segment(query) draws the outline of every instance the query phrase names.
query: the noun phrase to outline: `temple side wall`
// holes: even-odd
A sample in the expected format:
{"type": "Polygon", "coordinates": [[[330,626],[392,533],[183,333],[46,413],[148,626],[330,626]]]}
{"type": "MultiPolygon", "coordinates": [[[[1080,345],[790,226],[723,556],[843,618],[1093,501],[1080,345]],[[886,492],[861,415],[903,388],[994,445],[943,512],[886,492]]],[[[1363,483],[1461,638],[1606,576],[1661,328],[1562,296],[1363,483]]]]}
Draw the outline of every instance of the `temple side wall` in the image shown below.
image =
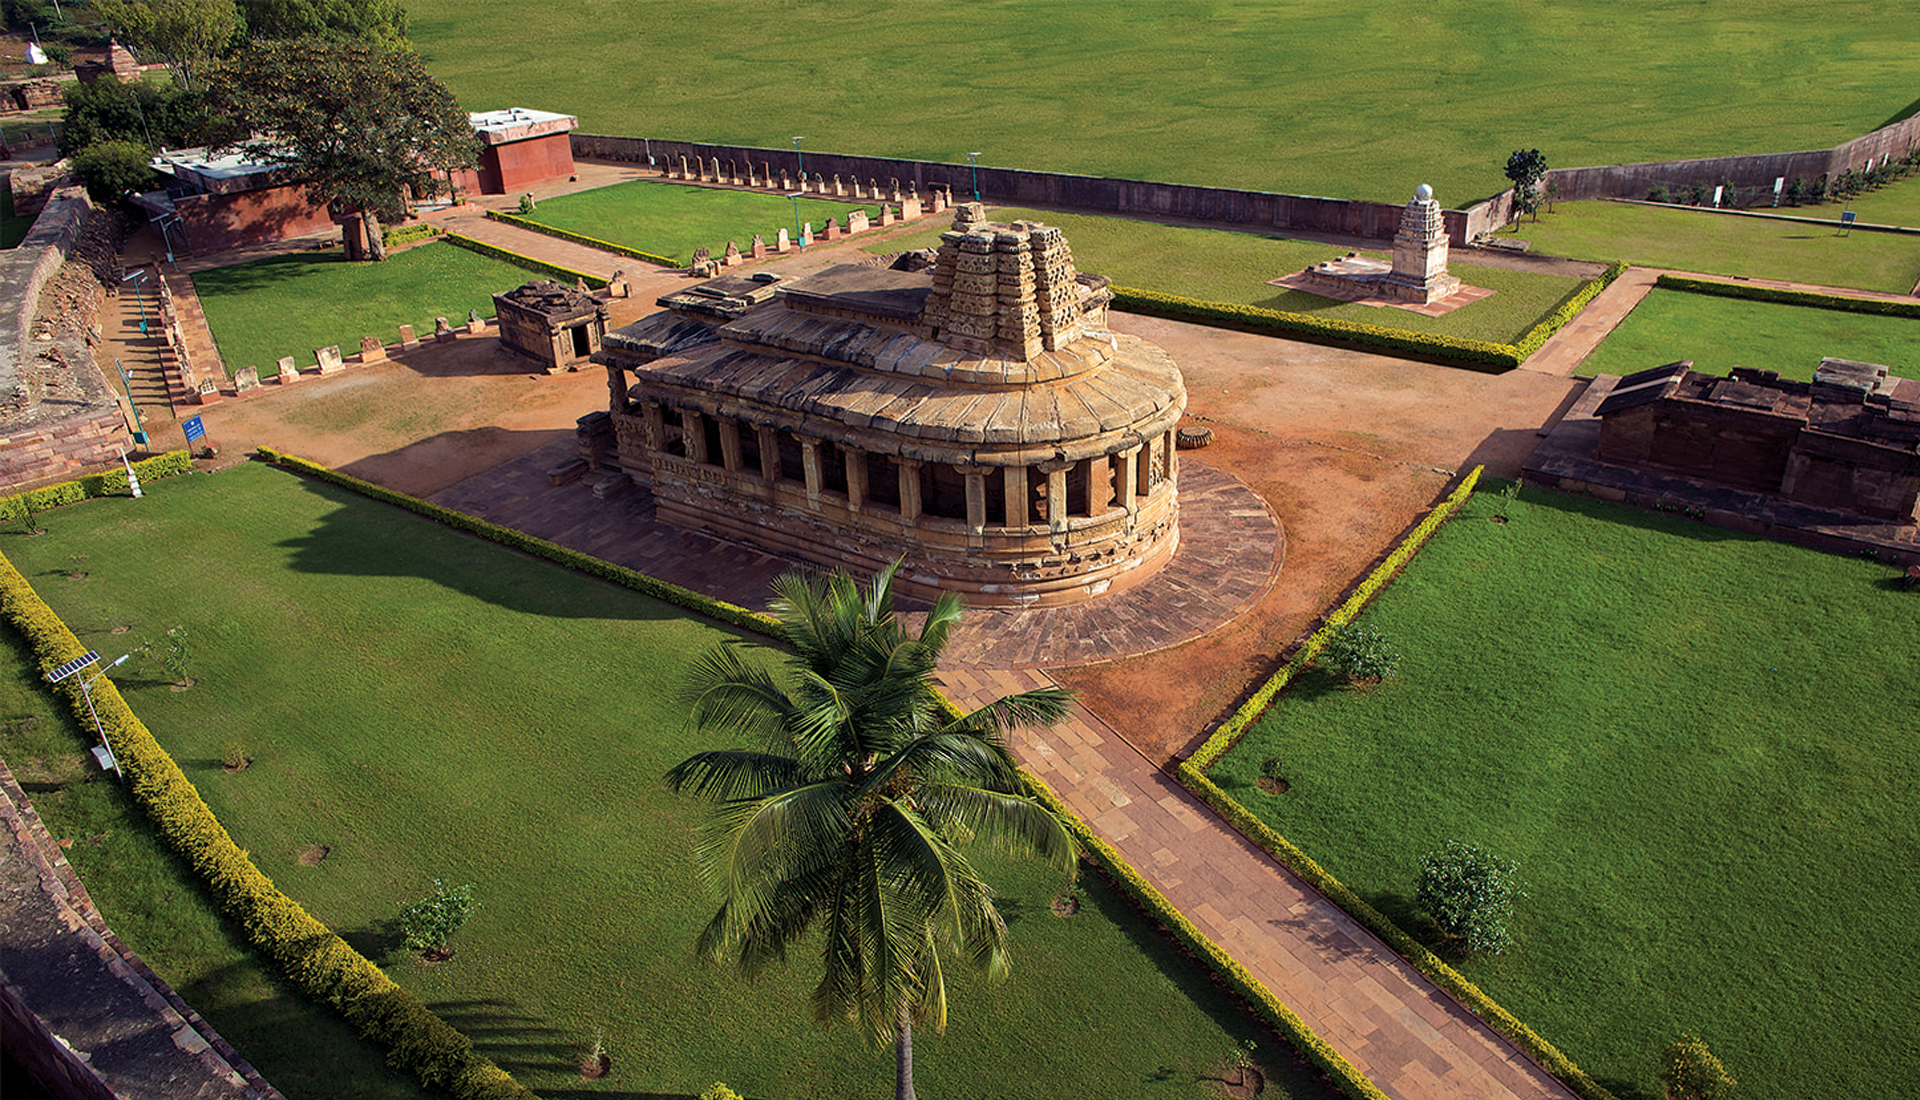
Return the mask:
{"type": "Polygon", "coordinates": [[[184,196],[174,200],[186,253],[204,254],[253,244],[332,231],[337,223],[324,206],[316,206],[307,200],[300,185],[287,185],[229,194],[204,194],[184,196]]]}

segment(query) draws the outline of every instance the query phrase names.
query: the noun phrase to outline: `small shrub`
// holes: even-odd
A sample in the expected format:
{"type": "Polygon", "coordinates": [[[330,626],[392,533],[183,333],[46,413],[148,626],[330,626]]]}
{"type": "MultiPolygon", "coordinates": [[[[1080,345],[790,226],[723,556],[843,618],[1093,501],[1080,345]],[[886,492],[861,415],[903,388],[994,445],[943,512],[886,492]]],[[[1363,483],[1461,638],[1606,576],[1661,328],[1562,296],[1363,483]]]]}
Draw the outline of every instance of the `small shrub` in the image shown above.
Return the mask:
{"type": "Polygon", "coordinates": [[[1661,1077],[1670,1100],[1722,1100],[1732,1094],[1737,1083],[1704,1041],[1691,1033],[1686,1033],[1667,1048],[1661,1072],[1661,1077]]]}
{"type": "Polygon", "coordinates": [[[146,642],[141,647],[147,659],[163,668],[173,684],[179,686],[190,686],[194,682],[189,673],[189,663],[191,656],[188,631],[184,626],[176,625],[168,630],[164,642],[146,642]]]}
{"type": "Polygon", "coordinates": [[[1451,840],[1440,852],[1423,857],[1416,884],[1415,899],[1447,936],[1463,943],[1469,952],[1501,953],[1514,943],[1509,927],[1514,899],[1524,896],[1517,883],[1517,865],[1477,846],[1451,840]]]}
{"type": "Polygon", "coordinates": [[[722,1082],[715,1082],[712,1086],[700,1094],[699,1100],[742,1100],[739,1094],[722,1082]]]}
{"type": "Polygon", "coordinates": [[[473,900],[474,887],[470,882],[450,891],[439,878],[433,879],[433,893],[401,911],[398,921],[398,928],[408,949],[433,953],[445,953],[449,938],[467,922],[480,905],[473,900]]]}
{"type": "Polygon", "coordinates": [[[1377,683],[1393,677],[1397,672],[1400,656],[1383,634],[1371,628],[1348,623],[1333,634],[1319,658],[1319,665],[1350,683],[1363,684],[1377,683]]]}
{"type": "Polygon", "coordinates": [[[1656,185],[1648,191],[1647,201],[1658,203],[1668,203],[1672,200],[1668,190],[1664,185],[1656,185]]]}
{"type": "Polygon", "coordinates": [[[221,751],[221,763],[228,771],[237,771],[246,768],[251,762],[250,755],[244,743],[236,739],[229,739],[223,743],[221,751]]]}
{"type": "Polygon", "coordinates": [[[518,213],[524,216],[532,214],[537,209],[531,193],[523,193],[519,200],[518,209],[518,213]]]}

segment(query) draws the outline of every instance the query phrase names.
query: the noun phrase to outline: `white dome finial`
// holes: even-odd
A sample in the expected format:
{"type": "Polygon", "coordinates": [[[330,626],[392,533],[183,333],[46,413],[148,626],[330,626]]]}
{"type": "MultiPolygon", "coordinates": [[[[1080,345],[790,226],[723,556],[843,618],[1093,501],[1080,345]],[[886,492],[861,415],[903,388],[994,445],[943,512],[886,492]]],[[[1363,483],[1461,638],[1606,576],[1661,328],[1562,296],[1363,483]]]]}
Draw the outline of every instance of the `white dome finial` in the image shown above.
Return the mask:
{"type": "Polygon", "coordinates": [[[1431,186],[1422,182],[1416,189],[1414,197],[1419,201],[1428,201],[1432,199],[1433,193],[1431,186]]]}

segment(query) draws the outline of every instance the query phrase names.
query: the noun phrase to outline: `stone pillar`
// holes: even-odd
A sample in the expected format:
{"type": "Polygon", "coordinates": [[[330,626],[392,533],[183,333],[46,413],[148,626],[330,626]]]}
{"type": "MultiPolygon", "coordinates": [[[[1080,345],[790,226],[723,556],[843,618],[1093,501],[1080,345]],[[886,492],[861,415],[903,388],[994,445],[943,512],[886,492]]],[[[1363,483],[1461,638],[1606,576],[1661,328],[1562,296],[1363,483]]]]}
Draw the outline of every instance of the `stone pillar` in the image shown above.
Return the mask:
{"type": "Polygon", "coordinates": [[[902,458],[897,460],[896,464],[898,473],[900,508],[902,521],[910,524],[915,522],[922,511],[920,471],[922,463],[902,458]]]}
{"type": "Polygon", "coordinates": [[[654,401],[646,401],[643,407],[643,424],[645,439],[645,445],[649,451],[664,452],[666,443],[663,411],[661,405],[654,401]]]}
{"type": "Polygon", "coordinates": [[[702,414],[689,409],[681,410],[681,421],[684,445],[688,461],[697,464],[706,464],[710,460],[707,454],[705,433],[702,414]]]}
{"type": "Polygon", "coordinates": [[[739,431],[740,425],[738,421],[726,418],[716,418],[720,436],[722,466],[730,473],[736,473],[741,470],[742,462],[739,431]]]}
{"type": "Polygon", "coordinates": [[[1106,511],[1112,498],[1111,468],[1106,454],[1083,459],[1080,463],[1087,487],[1086,512],[1087,517],[1098,517],[1106,511]]]}
{"type": "Polygon", "coordinates": [[[985,473],[978,470],[963,470],[966,481],[966,495],[967,523],[969,534],[975,538],[975,546],[983,534],[986,521],[985,491],[984,487],[985,473]]]}
{"type": "Polygon", "coordinates": [[[1143,448],[1132,448],[1117,453],[1114,457],[1114,478],[1115,504],[1131,515],[1138,509],[1136,500],[1138,465],[1138,456],[1143,448]]]}
{"type": "Polygon", "coordinates": [[[1136,455],[1136,467],[1135,490],[1137,495],[1143,497],[1151,497],[1155,488],[1152,477],[1153,454],[1160,438],[1156,436],[1145,440],[1136,455]]]}
{"type": "Polygon", "coordinates": [[[1047,473],[1047,518],[1050,531],[1061,532],[1066,529],[1068,516],[1066,505],[1067,490],[1066,486],[1067,472],[1064,468],[1047,473]]]}
{"type": "Polygon", "coordinates": [[[842,454],[846,480],[849,509],[856,514],[861,513],[867,494],[867,452],[842,445],[840,449],[842,454]]]}
{"type": "Polygon", "coordinates": [[[809,508],[818,510],[823,480],[821,470],[819,446],[816,441],[802,438],[801,443],[806,496],[809,508]]]}
{"type": "Polygon", "coordinates": [[[1165,458],[1165,479],[1171,483],[1177,479],[1178,448],[1174,429],[1170,429],[1162,435],[1161,444],[1165,458]]]}
{"type": "Polygon", "coordinates": [[[778,437],[777,429],[770,425],[755,425],[758,440],[762,478],[771,485],[778,481],[780,472],[778,437]]]}
{"type": "Polygon", "coordinates": [[[1004,467],[1004,491],[1003,524],[1010,528],[1023,528],[1030,525],[1028,514],[1028,469],[1023,466],[1004,467]]]}

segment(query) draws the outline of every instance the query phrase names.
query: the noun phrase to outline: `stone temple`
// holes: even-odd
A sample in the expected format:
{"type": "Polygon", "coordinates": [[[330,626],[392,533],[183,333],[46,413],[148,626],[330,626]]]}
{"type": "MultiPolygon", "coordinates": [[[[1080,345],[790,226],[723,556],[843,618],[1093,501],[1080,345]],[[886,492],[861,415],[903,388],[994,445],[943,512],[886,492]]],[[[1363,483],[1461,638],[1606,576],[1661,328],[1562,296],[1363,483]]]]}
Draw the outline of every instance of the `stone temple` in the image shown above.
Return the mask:
{"type": "Polygon", "coordinates": [[[1108,280],[1078,273],[1059,229],[1035,223],[989,224],[977,203],[962,204],[930,267],[842,265],[791,283],[724,277],[659,300],[668,309],[608,334],[595,360],[608,368],[611,408],[581,420],[583,458],[651,484],[660,520],[862,574],[904,555],[901,583],[916,596],[951,590],[975,606],[1045,606],[1079,601],[1138,583],[1166,564],[1179,544],[1175,428],[1187,404],[1183,378],[1168,354],[1151,343],[1105,330],[1108,280]]]}
{"type": "Polygon", "coordinates": [[[1461,289],[1461,281],[1448,273],[1449,243],[1440,206],[1432,196],[1432,187],[1422,183],[1402,212],[1400,224],[1393,243],[1393,259],[1390,266],[1381,261],[1355,255],[1319,264],[1302,273],[1308,289],[1324,289],[1338,297],[1361,293],[1389,301],[1428,305],[1445,299],[1461,289]]]}

